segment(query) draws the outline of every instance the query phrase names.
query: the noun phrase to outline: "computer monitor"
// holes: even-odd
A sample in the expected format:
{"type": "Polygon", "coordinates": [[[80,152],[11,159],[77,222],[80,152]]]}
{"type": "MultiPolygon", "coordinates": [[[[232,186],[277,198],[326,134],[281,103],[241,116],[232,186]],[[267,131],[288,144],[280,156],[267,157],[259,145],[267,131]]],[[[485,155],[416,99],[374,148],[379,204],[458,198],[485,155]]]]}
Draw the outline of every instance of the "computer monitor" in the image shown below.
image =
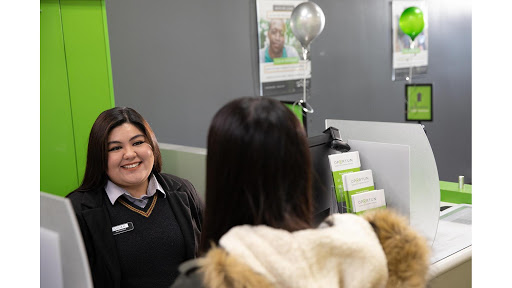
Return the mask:
{"type": "Polygon", "coordinates": [[[306,132],[307,132],[307,113],[303,111],[302,106],[299,104],[295,104],[295,102],[289,101],[279,101],[282,103],[287,107],[296,115],[299,120],[303,125],[306,132]]]}
{"type": "Polygon", "coordinates": [[[312,189],[314,212],[313,220],[315,225],[319,224],[328,216],[334,213],[343,212],[338,205],[336,198],[333,178],[329,163],[328,155],[342,152],[334,150],[332,144],[334,139],[329,128],[321,135],[310,137],[308,139],[310,152],[312,160],[312,189]]]}
{"type": "Polygon", "coordinates": [[[45,288],[77,287],[78,288],[91,288],[93,287],[88,260],[78,223],[69,199],[42,192],[40,192],[40,287],[45,288]]]}

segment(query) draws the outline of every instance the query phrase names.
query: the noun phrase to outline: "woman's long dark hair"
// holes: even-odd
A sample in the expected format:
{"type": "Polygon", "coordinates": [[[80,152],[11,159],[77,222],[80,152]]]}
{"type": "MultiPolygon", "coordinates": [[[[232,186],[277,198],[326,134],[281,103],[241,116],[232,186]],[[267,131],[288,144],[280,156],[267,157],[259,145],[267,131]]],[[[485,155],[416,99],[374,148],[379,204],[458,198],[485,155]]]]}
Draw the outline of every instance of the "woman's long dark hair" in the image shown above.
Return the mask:
{"type": "Polygon", "coordinates": [[[209,249],[212,242],[218,244],[219,239],[232,227],[245,224],[256,225],[262,224],[291,231],[310,228],[312,219],[311,172],[311,158],[305,131],[297,117],[279,101],[264,97],[249,97],[233,100],[220,109],[213,118],[208,135],[207,162],[206,205],[200,250],[203,254],[209,249]]]}
{"type": "Polygon", "coordinates": [[[97,118],[91,129],[89,137],[87,157],[86,167],[83,181],[81,185],[77,190],[80,191],[90,191],[106,185],[108,178],[107,174],[108,148],[107,142],[111,131],[115,128],[125,123],[133,124],[136,127],[143,133],[148,143],[152,148],[154,156],[154,163],[152,172],[160,172],[162,164],[161,156],[157,140],[150,126],[142,116],[132,108],[124,107],[115,107],[101,113],[97,118]]]}

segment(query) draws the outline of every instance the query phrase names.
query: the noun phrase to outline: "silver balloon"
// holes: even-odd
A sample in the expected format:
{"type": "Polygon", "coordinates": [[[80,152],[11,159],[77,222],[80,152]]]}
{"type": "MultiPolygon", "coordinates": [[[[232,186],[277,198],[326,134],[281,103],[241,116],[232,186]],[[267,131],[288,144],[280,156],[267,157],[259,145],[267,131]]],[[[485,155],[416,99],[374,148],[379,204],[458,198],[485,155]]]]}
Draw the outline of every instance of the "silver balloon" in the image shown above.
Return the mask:
{"type": "Polygon", "coordinates": [[[311,42],[315,38],[322,32],[325,25],[325,17],[323,12],[321,8],[314,2],[308,1],[309,2],[304,2],[295,7],[291,15],[290,22],[290,26],[294,35],[299,41],[305,49],[306,49],[311,42]]]}

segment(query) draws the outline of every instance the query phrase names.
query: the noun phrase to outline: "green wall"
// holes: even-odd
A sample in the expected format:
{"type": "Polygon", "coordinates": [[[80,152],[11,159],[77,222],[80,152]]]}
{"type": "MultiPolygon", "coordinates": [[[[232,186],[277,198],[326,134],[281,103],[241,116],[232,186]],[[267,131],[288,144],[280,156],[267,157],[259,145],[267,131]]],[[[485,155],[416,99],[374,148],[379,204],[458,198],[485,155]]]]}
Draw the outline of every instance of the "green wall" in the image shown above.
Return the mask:
{"type": "Polygon", "coordinates": [[[77,1],[59,0],[41,0],[40,15],[40,190],[49,193],[64,196],[80,185],[85,170],[88,136],[92,125],[97,116],[103,111],[114,106],[114,100],[105,5],[104,0],[83,0],[77,1]]]}

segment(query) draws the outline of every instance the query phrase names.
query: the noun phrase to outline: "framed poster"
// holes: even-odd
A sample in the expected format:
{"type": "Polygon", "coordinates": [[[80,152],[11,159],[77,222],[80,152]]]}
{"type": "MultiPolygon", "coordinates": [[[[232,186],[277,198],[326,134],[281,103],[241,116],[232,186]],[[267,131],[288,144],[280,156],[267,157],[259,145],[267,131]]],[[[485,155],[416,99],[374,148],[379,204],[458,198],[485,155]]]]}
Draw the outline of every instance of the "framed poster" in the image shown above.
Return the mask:
{"type": "Polygon", "coordinates": [[[405,84],[405,95],[406,99],[405,104],[406,115],[405,120],[408,121],[433,121],[433,84],[405,84]]]}
{"type": "Polygon", "coordinates": [[[427,73],[428,63],[428,13],[426,0],[393,0],[392,5],[392,80],[406,80],[411,81],[412,76],[423,75],[427,73]],[[411,7],[418,7],[423,14],[424,26],[423,30],[411,42],[411,38],[402,31],[399,24],[400,18],[405,9],[411,7]]]}
{"type": "Polygon", "coordinates": [[[310,62],[303,59],[302,52],[302,47],[299,41],[295,37],[290,26],[290,20],[291,14],[294,8],[305,1],[287,0],[256,0],[257,5],[259,68],[260,96],[278,96],[278,95],[302,93],[304,79],[306,79],[307,88],[309,88],[311,75],[310,62]]]}

